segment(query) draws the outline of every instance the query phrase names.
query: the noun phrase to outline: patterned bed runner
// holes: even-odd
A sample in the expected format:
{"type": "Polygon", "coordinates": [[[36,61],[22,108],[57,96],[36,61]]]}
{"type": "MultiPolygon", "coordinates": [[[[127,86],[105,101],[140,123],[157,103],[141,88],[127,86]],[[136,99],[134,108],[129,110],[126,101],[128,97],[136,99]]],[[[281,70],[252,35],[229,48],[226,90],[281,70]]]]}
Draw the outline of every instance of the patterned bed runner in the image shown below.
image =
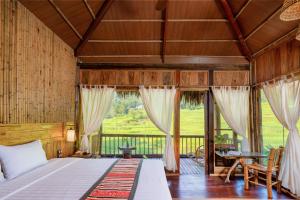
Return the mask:
{"type": "Polygon", "coordinates": [[[112,165],[105,173],[92,187],[81,199],[90,200],[132,200],[134,196],[136,189],[139,177],[141,167],[142,163],[142,159],[120,159],[113,163],[112,165]]]}

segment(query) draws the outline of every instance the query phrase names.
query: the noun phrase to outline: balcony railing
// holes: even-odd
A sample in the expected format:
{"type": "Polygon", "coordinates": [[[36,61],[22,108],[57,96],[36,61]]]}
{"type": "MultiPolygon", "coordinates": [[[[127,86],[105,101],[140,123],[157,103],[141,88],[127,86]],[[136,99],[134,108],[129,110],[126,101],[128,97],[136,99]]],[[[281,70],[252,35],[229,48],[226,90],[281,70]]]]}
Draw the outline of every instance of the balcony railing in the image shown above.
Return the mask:
{"type": "MultiPolygon", "coordinates": [[[[161,157],[164,151],[165,147],[166,140],[164,135],[152,135],[146,134],[148,135],[136,134],[101,134],[100,139],[100,154],[103,156],[112,157],[117,156],[121,156],[122,152],[118,148],[124,146],[128,143],[130,147],[131,146],[137,148],[132,151],[132,155],[138,157],[146,156],[149,157],[161,157]]],[[[180,138],[180,153],[181,157],[186,157],[188,153],[194,152],[198,146],[204,145],[204,135],[181,135],[180,138]]]]}

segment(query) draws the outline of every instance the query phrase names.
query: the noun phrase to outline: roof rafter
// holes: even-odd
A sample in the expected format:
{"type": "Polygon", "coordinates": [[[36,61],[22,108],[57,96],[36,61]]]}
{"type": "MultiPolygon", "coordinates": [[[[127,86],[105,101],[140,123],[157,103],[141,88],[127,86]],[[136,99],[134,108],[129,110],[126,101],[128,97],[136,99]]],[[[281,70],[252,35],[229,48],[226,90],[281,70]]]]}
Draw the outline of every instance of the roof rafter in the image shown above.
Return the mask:
{"type": "Polygon", "coordinates": [[[93,19],[95,19],[95,15],[92,9],[87,1],[88,0],[83,0],[84,3],[88,11],[93,19]]]}
{"type": "Polygon", "coordinates": [[[161,49],[161,59],[163,64],[165,61],[166,44],[167,21],[168,15],[168,0],[164,0],[165,6],[163,10],[162,11],[162,19],[163,21],[161,25],[161,36],[162,40],[161,49]]]}
{"type": "Polygon", "coordinates": [[[240,49],[243,55],[245,55],[249,61],[253,58],[252,57],[250,49],[249,49],[243,36],[240,28],[238,24],[234,18],[232,10],[230,6],[227,1],[228,0],[219,0],[219,1],[221,4],[225,14],[230,23],[233,30],[236,35],[237,36],[240,43],[240,49]]]}
{"type": "Polygon", "coordinates": [[[245,10],[252,0],[248,0],[239,11],[236,15],[235,17],[235,21],[240,15],[240,13],[241,15],[244,10],[245,10]]]}
{"type": "Polygon", "coordinates": [[[48,0],[48,1],[51,5],[58,13],[65,22],[69,26],[79,39],[83,39],[82,38],[81,34],[78,31],[74,26],[64,14],[62,10],[57,6],[53,0],[48,0]]]}
{"type": "Polygon", "coordinates": [[[79,55],[80,51],[88,41],[94,31],[101,22],[107,12],[111,6],[114,1],[115,0],[105,0],[101,7],[97,13],[94,20],[92,21],[87,30],[83,36],[79,43],[75,49],[75,56],[79,55]]]}

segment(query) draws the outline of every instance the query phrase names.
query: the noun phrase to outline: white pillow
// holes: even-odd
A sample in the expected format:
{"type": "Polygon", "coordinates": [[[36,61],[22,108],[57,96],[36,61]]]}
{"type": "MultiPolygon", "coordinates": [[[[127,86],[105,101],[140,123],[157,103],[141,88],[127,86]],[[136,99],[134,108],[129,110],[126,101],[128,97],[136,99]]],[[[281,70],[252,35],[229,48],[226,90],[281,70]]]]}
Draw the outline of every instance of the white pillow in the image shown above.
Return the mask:
{"type": "Polygon", "coordinates": [[[14,146],[4,146],[0,145],[0,162],[1,162],[4,174],[4,177],[9,180],[18,176],[39,166],[46,164],[47,162],[45,151],[43,150],[41,142],[38,140],[33,142],[26,144],[14,146]]]}
{"type": "Polygon", "coordinates": [[[1,162],[0,165],[0,183],[4,181],[5,181],[4,175],[1,168],[1,162]]]}

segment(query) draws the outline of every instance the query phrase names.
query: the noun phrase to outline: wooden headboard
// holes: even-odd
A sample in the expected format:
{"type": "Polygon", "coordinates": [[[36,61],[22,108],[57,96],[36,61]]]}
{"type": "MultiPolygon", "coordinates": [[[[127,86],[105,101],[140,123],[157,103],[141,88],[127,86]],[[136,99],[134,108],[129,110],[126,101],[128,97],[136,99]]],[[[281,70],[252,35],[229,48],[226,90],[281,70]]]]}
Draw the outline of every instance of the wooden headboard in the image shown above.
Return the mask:
{"type": "Polygon", "coordinates": [[[41,140],[48,159],[57,157],[57,150],[61,149],[64,157],[72,155],[74,152],[74,143],[66,142],[66,133],[68,128],[74,128],[74,123],[39,123],[35,124],[0,124],[0,145],[15,145],[27,143],[36,140],[41,140]]]}

